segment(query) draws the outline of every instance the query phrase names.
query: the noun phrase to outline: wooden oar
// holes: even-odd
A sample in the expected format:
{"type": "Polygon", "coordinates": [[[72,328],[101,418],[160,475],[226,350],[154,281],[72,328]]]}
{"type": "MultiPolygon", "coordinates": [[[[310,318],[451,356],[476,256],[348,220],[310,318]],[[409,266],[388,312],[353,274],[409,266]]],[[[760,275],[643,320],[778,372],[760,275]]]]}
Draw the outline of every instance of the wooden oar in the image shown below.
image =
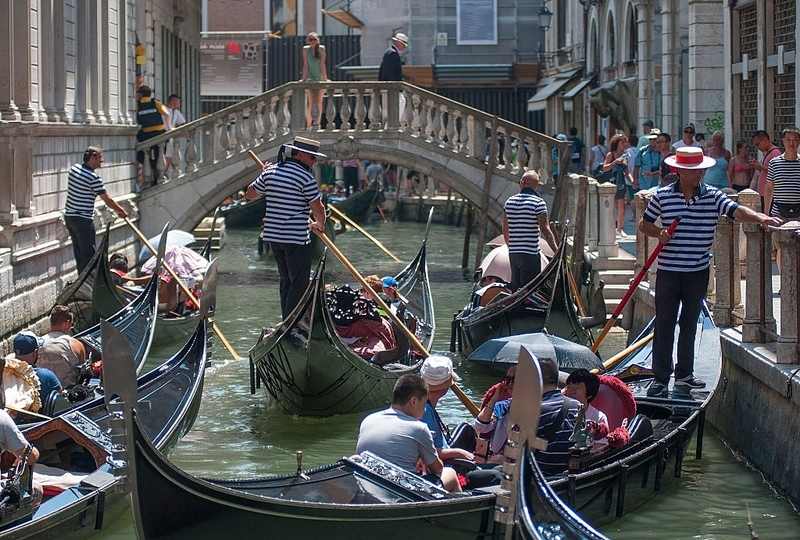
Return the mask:
{"type": "MultiPolygon", "coordinates": [[[[372,295],[372,297],[379,306],[389,317],[394,323],[397,328],[407,337],[414,348],[426,356],[430,355],[417,337],[391,309],[379,295],[372,295]]],[[[319,233],[318,235],[330,250],[334,254],[365,290],[371,290],[371,288],[364,278],[335,245],[324,233],[319,233]]],[[[458,398],[473,416],[477,416],[479,409],[460,388],[456,384],[452,384],[451,387],[458,398]]]]}
{"type": "Polygon", "coordinates": [[[602,371],[607,371],[611,369],[631,353],[652,340],[655,333],[651,333],[635,342],[607,360],[603,362],[603,369],[596,368],[591,371],[593,373],[599,373],[602,371]]]}
{"type": "MultiPolygon", "coordinates": [[[[664,246],[664,243],[659,242],[645,263],[643,267],[632,282],[628,290],[613,313],[611,318],[609,319],[591,348],[592,352],[596,352],[610,330],[620,315],[623,309],[633,294],[636,288],[642,280],[649,269],[664,246]]],[[[678,216],[672,223],[667,230],[669,236],[673,234],[680,221],[682,216],[678,216]]]]}
{"type": "MultiPolygon", "coordinates": [[[[162,261],[164,267],[173,278],[186,296],[194,302],[198,304],[199,309],[202,299],[196,299],[192,293],[176,273],[166,262],[162,261]]],[[[127,216],[124,220],[144,245],[149,249],[151,253],[157,253],[148,240],[138,228],[127,216]]],[[[235,360],[242,360],[242,357],[238,355],[227,340],[214,322],[212,320],[212,328],[220,340],[235,360]]],[[[166,238],[162,240],[166,241],[166,238]]]]}
{"type": "Polygon", "coordinates": [[[20,414],[28,415],[39,419],[46,420],[50,420],[53,418],[48,416],[24,409],[20,409],[16,407],[10,405],[6,405],[5,408],[10,411],[20,414]]]}
{"type": "Polygon", "coordinates": [[[332,205],[328,207],[338,216],[348,224],[350,225],[367,238],[388,255],[396,261],[402,261],[397,256],[390,251],[381,243],[369,233],[361,227],[343,212],[332,205]]]}
{"type": "Polygon", "coordinates": [[[380,214],[384,223],[386,223],[387,222],[386,217],[384,213],[380,204],[377,204],[376,207],[380,214]]]}

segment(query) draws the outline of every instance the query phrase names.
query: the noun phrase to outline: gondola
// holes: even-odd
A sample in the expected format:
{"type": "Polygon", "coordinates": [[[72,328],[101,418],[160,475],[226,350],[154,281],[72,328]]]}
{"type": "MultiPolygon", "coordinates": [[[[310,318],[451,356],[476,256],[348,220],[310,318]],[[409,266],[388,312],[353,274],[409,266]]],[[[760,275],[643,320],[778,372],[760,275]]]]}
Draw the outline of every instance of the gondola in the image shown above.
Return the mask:
{"type": "MultiPolygon", "coordinates": [[[[653,380],[651,365],[652,349],[649,343],[634,351],[609,373],[618,377],[632,390],[636,403],[637,413],[629,423],[631,442],[619,449],[608,448],[596,454],[587,454],[575,450],[570,472],[547,479],[549,484],[558,495],[585,520],[596,526],[607,524],[634,510],[669,487],[674,478],[680,477],[684,455],[688,451],[692,438],[696,435],[696,458],[702,457],[702,443],[706,408],[716,389],[721,373],[721,354],[719,332],[712,322],[709,312],[705,309],[698,320],[696,343],[695,374],[707,382],[707,388],[700,390],[683,391],[672,389],[667,397],[647,397],[646,392],[653,380]]],[[[601,393],[593,404],[606,412],[612,408],[601,393]]],[[[609,416],[610,428],[614,430],[619,420],[609,416]]],[[[640,338],[652,331],[652,325],[644,329],[640,338]]]]}
{"type": "MultiPolygon", "coordinates": [[[[128,466],[116,472],[128,479],[135,529],[139,538],[153,540],[168,538],[177,540],[222,535],[240,538],[254,537],[267,531],[275,538],[387,539],[432,538],[447,540],[486,538],[499,538],[513,522],[514,508],[509,502],[517,500],[518,478],[514,463],[519,461],[522,445],[507,445],[507,456],[514,461],[505,466],[505,483],[501,486],[454,495],[369,453],[361,453],[312,470],[303,470],[301,464],[295,474],[247,480],[209,480],[190,475],[169,462],[153,447],[141,429],[134,403],[125,419],[126,443],[116,459],[128,466]]],[[[516,423],[531,424],[519,433],[537,432],[541,387],[539,370],[528,355],[529,368],[520,377],[520,388],[527,397],[512,405],[510,414],[516,423]]],[[[577,516],[571,515],[572,530],[564,519],[563,531],[592,531],[586,524],[579,528],[577,516]]],[[[560,535],[547,538],[579,539],[578,535],[560,535]]],[[[518,432],[510,429],[512,438],[518,432]]],[[[603,538],[596,534],[591,540],[603,538]]]]}
{"type": "Polygon", "coordinates": [[[377,205],[382,204],[385,200],[385,196],[381,187],[378,181],[373,181],[368,187],[344,199],[330,203],[340,211],[345,214],[356,223],[361,224],[368,222],[369,218],[375,210],[377,205]]]}
{"type": "MultiPolygon", "coordinates": [[[[92,293],[92,304],[95,320],[108,318],[128,304],[128,300],[123,294],[115,282],[108,265],[108,257],[106,252],[106,256],[100,258],[96,264],[96,271],[92,293]]],[[[159,347],[185,341],[193,332],[199,316],[197,311],[183,314],[173,312],[157,314],[158,319],[153,338],[153,346],[159,347]]],[[[204,251],[207,259],[210,253],[210,245],[207,241],[204,251]]],[[[169,227],[164,227],[161,238],[165,238],[169,227]]],[[[154,270],[153,276],[158,276],[159,272],[154,270]]],[[[135,290],[129,290],[129,294],[136,294],[135,290]]],[[[161,245],[166,243],[162,241],[159,245],[159,252],[161,245]]]]}
{"type": "Polygon", "coordinates": [[[242,200],[226,205],[220,207],[220,213],[225,219],[225,224],[226,228],[235,229],[259,228],[265,213],[265,203],[263,197],[250,200],[242,200]]]}
{"type": "Polygon", "coordinates": [[[114,476],[110,462],[115,443],[107,434],[114,422],[113,415],[121,396],[129,400],[136,399],[149,405],[142,408],[140,419],[143,431],[160,452],[170,453],[178,440],[191,428],[200,406],[205,369],[210,358],[208,349],[209,327],[205,317],[198,323],[195,333],[179,353],[140,380],[138,390],[134,383],[133,360],[126,338],[107,322],[103,321],[103,340],[109,347],[105,359],[107,372],[130,379],[130,387],[122,391],[107,384],[109,403],[94,402],[82,408],[24,430],[27,440],[40,451],[39,463],[56,469],[44,477],[37,476],[37,481],[44,482],[46,495],[41,505],[33,509],[30,494],[32,476],[29,469],[21,478],[22,496],[16,503],[13,498],[0,503],[0,537],[19,539],[59,539],[86,538],[112,524],[127,511],[127,498],[120,478],[114,476]],[[69,471],[76,475],[71,483],[59,492],[48,482],[55,471],[69,471]]]}
{"type": "MultiPolygon", "coordinates": [[[[250,352],[251,374],[251,392],[255,393],[257,386],[263,384],[272,399],[285,413],[308,416],[324,416],[359,412],[377,409],[389,402],[395,381],[403,374],[417,372],[423,359],[410,354],[400,331],[395,328],[397,358],[383,367],[367,361],[354,353],[338,334],[326,301],[324,273],[326,255],[322,256],[302,301],[278,329],[266,328],[250,352]]],[[[399,291],[407,300],[406,313],[415,320],[417,337],[425,348],[429,349],[433,339],[435,327],[433,305],[428,277],[425,239],[415,259],[396,276],[399,291]]]]}
{"type": "Polygon", "coordinates": [[[473,292],[471,302],[454,317],[451,338],[451,350],[455,352],[457,342],[459,352],[468,355],[488,340],[513,335],[541,331],[544,327],[551,334],[585,345],[591,344],[592,334],[582,327],[574,303],[568,282],[566,256],[567,243],[563,237],[558,250],[539,275],[512,294],[503,283],[493,283],[473,292]]]}

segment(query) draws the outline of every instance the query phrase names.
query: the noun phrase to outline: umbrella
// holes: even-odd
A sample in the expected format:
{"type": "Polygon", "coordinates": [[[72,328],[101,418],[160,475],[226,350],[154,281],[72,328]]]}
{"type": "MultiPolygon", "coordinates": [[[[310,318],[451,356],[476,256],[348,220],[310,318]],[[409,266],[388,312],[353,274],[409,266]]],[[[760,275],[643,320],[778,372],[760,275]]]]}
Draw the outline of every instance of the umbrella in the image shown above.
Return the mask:
{"type": "MultiPolygon", "coordinates": [[[[175,246],[186,246],[197,241],[192,233],[178,229],[168,231],[166,248],[169,248],[175,246]]],[[[139,256],[139,261],[145,261],[153,256],[153,254],[146,245],[141,248],[139,256]]],[[[163,232],[147,240],[155,250],[158,250],[163,232]]]]}
{"type": "Polygon", "coordinates": [[[467,361],[493,365],[505,373],[509,364],[517,364],[520,346],[523,346],[535,356],[552,358],[557,361],[560,369],[568,371],[579,368],[585,368],[589,370],[603,367],[602,363],[598,357],[587,347],[554,335],[542,333],[530,333],[491,339],[480,346],[468,357],[467,361]]]}
{"type": "MultiPolygon", "coordinates": [[[[182,246],[167,247],[164,257],[165,263],[177,274],[182,278],[186,278],[193,277],[204,274],[210,263],[196,252],[188,247],[182,246]]],[[[156,261],[156,256],[151,256],[142,267],[142,272],[148,274],[152,274],[156,261]]]]}
{"type": "MultiPolygon", "coordinates": [[[[511,283],[511,273],[508,248],[504,243],[494,249],[483,259],[476,272],[476,280],[486,276],[493,276],[499,278],[508,283],[511,283]]],[[[542,268],[545,268],[548,263],[548,257],[552,257],[553,252],[544,240],[540,240],[542,268]]]]}

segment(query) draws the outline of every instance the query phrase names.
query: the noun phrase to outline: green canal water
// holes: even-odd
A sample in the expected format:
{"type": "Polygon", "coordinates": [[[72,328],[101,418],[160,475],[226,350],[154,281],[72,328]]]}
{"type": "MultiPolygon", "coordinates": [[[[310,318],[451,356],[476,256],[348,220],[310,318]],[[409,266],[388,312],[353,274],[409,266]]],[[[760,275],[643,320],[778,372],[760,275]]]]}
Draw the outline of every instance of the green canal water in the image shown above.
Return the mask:
{"type": "MultiPolygon", "coordinates": [[[[185,436],[170,459],[181,468],[196,475],[214,478],[245,478],[295,471],[295,452],[302,449],[304,469],[321,465],[353,453],[361,414],[321,419],[292,417],[275,412],[268,406],[264,388],[251,395],[247,360],[235,361],[218,341],[214,342],[212,366],[208,369],[201,410],[192,430],[185,436]]],[[[749,539],[747,507],[760,538],[800,538],[800,513],[774,491],[764,479],[707,428],[702,460],[695,460],[693,450],[686,456],[682,477],[638,511],[602,529],[604,533],[615,539],[749,539]]],[[[280,318],[277,271],[271,258],[257,254],[257,231],[228,230],[226,246],[220,251],[217,324],[239,355],[246,358],[264,326],[272,325],[280,318]]],[[[471,284],[460,268],[463,245],[463,230],[439,225],[432,228],[429,240],[429,269],[435,306],[437,331],[433,351],[449,354],[451,317],[467,302],[471,284]]],[[[362,236],[350,230],[336,239],[337,245],[362,274],[395,274],[403,267],[378,250],[362,236]]],[[[389,222],[372,224],[366,228],[403,261],[410,261],[418,250],[425,230],[422,224],[389,222]]],[[[460,356],[451,353],[465,393],[478,403],[485,389],[496,381],[490,376],[470,370],[460,356]]],[[[444,420],[452,425],[468,418],[468,413],[452,393],[447,393],[438,406],[444,420]]],[[[100,537],[106,539],[129,539],[135,535],[129,516],[110,526],[100,537]]],[[[336,260],[328,259],[328,281],[354,282],[336,260]]],[[[601,354],[607,358],[624,346],[624,336],[612,333],[601,348],[601,354]]],[[[155,350],[149,368],[174,351],[155,350]]],[[[473,241],[470,260],[474,260],[475,246],[473,241]]]]}

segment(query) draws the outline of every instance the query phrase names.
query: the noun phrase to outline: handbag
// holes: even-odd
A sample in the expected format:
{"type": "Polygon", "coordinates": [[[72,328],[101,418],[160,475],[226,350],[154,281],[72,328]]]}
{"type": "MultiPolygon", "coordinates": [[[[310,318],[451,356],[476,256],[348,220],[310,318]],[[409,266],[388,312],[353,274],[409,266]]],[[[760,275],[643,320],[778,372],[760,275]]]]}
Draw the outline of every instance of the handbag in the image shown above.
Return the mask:
{"type": "Polygon", "coordinates": [[[593,172],[593,176],[599,183],[614,182],[614,170],[613,166],[610,170],[603,172],[603,164],[598,164],[595,168],[593,172]]]}
{"type": "Polygon", "coordinates": [[[800,203],[779,203],[773,201],[773,204],[776,206],[781,217],[792,220],[800,220],[800,203]]]}

